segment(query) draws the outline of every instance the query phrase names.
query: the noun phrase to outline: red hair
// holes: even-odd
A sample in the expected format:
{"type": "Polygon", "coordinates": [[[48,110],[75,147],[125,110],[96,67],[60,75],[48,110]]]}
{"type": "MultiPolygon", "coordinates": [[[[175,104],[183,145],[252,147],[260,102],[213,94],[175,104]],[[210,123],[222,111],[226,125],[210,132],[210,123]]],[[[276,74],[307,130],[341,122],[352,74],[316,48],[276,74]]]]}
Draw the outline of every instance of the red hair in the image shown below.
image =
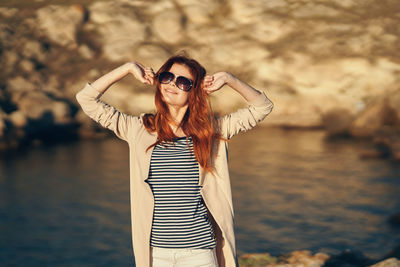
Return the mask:
{"type": "Polygon", "coordinates": [[[206,72],[205,68],[200,65],[196,60],[192,59],[185,55],[176,55],[171,57],[160,67],[155,76],[156,91],[155,96],[156,114],[145,114],[143,118],[143,122],[146,129],[150,132],[157,132],[158,138],[156,142],[148,147],[146,151],[157,144],[168,141],[173,141],[173,138],[177,138],[169,125],[172,120],[167,104],[162,99],[160,84],[158,80],[158,75],[162,72],[169,71],[173,64],[177,63],[187,66],[194,79],[192,88],[189,92],[188,101],[188,108],[179,125],[185,134],[192,137],[195,157],[201,166],[207,171],[213,173],[210,162],[212,151],[213,142],[217,139],[222,139],[220,134],[216,129],[216,120],[212,111],[208,94],[203,90],[202,85],[206,72]]]}

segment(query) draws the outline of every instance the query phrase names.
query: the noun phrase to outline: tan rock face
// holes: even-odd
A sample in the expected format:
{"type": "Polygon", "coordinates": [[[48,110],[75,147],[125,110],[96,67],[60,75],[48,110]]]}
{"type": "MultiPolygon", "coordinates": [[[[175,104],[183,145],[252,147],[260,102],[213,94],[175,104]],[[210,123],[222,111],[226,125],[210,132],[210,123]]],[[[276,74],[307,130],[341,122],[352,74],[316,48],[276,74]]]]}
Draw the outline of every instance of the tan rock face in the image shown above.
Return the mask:
{"type": "MultiPolygon", "coordinates": [[[[392,106],[388,96],[384,96],[377,99],[368,106],[352,123],[350,131],[355,136],[370,137],[375,135],[379,129],[385,126],[395,126],[399,124],[400,118],[400,114],[398,106],[392,106]]],[[[398,96],[400,92],[396,94],[393,96],[398,96]]],[[[393,98],[396,99],[396,97],[393,98]]]]}
{"type": "Polygon", "coordinates": [[[254,267],[258,266],[279,267],[320,267],[331,257],[324,253],[317,253],[313,255],[310,251],[304,250],[302,251],[294,251],[286,255],[279,257],[272,257],[269,253],[247,254],[240,256],[239,263],[243,266],[254,267]]]}
{"type": "MultiPolygon", "coordinates": [[[[0,77],[14,105],[24,91],[40,89],[59,98],[65,95],[74,103],[73,93],[83,87],[84,83],[72,88],[67,85],[81,81],[93,81],[119,64],[136,60],[157,70],[169,56],[183,48],[204,66],[210,74],[219,71],[229,71],[256,88],[265,91],[275,105],[274,111],[262,124],[295,127],[326,127],[326,114],[331,111],[328,121],[332,122],[332,132],[341,131],[350,118],[355,118],[352,127],[354,134],[371,131],[368,121],[380,121],[380,110],[389,110],[383,107],[370,108],[375,99],[399,87],[400,62],[398,15],[399,5],[394,1],[389,1],[383,6],[379,0],[365,1],[346,0],[323,1],[255,0],[205,1],[185,0],[135,1],[118,0],[114,1],[92,1],[87,5],[48,5],[41,1],[38,9],[20,8],[0,8],[0,41],[4,48],[0,56],[0,62],[4,69],[0,77]],[[349,116],[344,116],[334,110],[347,110],[349,116]],[[363,112],[367,107],[372,110],[363,112]]],[[[155,91],[148,87],[130,82],[120,82],[120,91],[110,92],[109,100],[116,106],[133,114],[140,112],[141,106],[134,99],[146,99],[146,108],[155,91]],[[130,92],[122,98],[120,92],[130,92]]],[[[218,111],[226,113],[246,104],[238,94],[226,86],[212,97],[218,111]]],[[[396,97],[383,104],[393,108],[400,105],[396,97]]],[[[384,124],[376,122],[375,129],[384,124]]]]}
{"type": "Polygon", "coordinates": [[[8,117],[8,118],[14,127],[21,128],[26,126],[27,124],[27,119],[23,112],[18,110],[19,111],[12,112],[8,117]]]}
{"type": "Polygon", "coordinates": [[[136,46],[141,42],[145,41],[146,34],[145,31],[145,23],[137,16],[136,9],[137,7],[128,3],[105,2],[101,1],[93,4],[88,8],[89,16],[89,21],[84,26],[84,30],[93,30],[97,33],[97,37],[95,41],[101,45],[104,57],[111,61],[122,61],[130,58],[134,58],[136,46]]]}
{"type": "Polygon", "coordinates": [[[399,267],[400,265],[400,260],[399,260],[396,258],[391,258],[387,259],[376,264],[369,266],[372,267],[399,267]]]}
{"type": "Polygon", "coordinates": [[[353,116],[349,111],[349,110],[341,108],[334,108],[323,114],[322,118],[324,127],[330,135],[348,134],[348,131],[353,120],[353,116]]]}
{"type": "Polygon", "coordinates": [[[161,41],[167,44],[177,44],[181,42],[185,39],[185,34],[183,30],[183,14],[174,8],[170,8],[165,10],[166,11],[161,12],[154,17],[152,28],[154,33],[159,39],[161,41]]]}
{"type": "Polygon", "coordinates": [[[76,48],[76,32],[78,27],[83,21],[85,14],[84,8],[79,5],[75,5],[68,7],[64,7],[51,5],[39,9],[37,12],[37,18],[38,26],[49,39],[58,44],[70,48],[76,48]]]}

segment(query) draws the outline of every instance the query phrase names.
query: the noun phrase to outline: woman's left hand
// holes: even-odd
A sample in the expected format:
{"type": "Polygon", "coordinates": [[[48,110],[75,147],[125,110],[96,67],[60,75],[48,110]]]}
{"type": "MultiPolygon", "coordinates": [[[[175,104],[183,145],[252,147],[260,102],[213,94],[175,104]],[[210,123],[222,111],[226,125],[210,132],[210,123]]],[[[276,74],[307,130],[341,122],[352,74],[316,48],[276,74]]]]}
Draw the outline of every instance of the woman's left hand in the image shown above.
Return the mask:
{"type": "Polygon", "coordinates": [[[209,94],[218,90],[224,86],[227,82],[229,80],[230,74],[226,72],[218,72],[212,75],[207,75],[204,77],[203,84],[203,90],[205,90],[207,94],[209,94]]]}

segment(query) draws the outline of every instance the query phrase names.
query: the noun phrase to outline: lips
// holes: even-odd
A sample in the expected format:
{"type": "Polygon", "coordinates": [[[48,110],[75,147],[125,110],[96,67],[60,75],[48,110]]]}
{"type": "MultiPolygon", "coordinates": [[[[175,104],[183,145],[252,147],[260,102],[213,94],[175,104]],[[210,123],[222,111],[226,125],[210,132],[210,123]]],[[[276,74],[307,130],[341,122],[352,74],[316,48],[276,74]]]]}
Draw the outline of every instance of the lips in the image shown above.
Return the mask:
{"type": "Polygon", "coordinates": [[[166,89],[165,90],[167,93],[176,94],[178,93],[172,90],[166,89]]]}

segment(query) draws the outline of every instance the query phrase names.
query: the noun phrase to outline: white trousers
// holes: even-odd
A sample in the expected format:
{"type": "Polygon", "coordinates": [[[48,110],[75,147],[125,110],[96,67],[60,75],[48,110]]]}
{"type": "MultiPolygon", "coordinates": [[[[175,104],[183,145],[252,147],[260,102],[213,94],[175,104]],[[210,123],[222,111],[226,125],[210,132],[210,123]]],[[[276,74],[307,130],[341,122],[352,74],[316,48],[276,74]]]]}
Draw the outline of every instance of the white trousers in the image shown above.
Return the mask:
{"type": "Polygon", "coordinates": [[[151,267],[218,267],[216,254],[215,249],[206,249],[174,248],[164,248],[154,247],[150,246],[150,255],[152,260],[151,267]]]}

